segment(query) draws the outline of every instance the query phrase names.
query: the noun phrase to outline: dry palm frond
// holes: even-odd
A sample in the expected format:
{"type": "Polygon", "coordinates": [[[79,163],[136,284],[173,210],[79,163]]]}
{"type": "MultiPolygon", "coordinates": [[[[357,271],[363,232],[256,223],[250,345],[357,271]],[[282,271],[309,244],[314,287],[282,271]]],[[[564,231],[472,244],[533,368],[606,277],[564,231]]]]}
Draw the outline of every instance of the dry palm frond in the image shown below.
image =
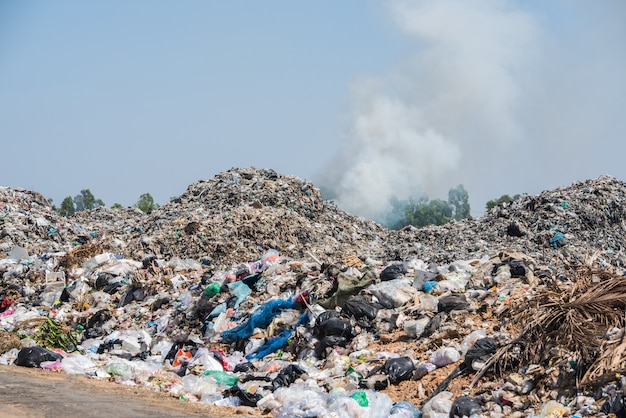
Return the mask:
{"type": "Polygon", "coordinates": [[[582,379],[581,384],[586,385],[595,381],[601,381],[605,377],[613,378],[616,373],[623,374],[626,372],[626,344],[625,329],[622,329],[618,338],[609,341],[603,346],[599,357],[586,372],[582,379]]]}
{"type": "MultiPolygon", "coordinates": [[[[581,365],[588,366],[596,366],[595,373],[605,373],[612,370],[613,366],[624,366],[625,361],[618,350],[623,344],[614,345],[615,355],[602,354],[602,342],[608,330],[614,327],[622,328],[625,324],[624,309],[626,305],[626,278],[608,270],[595,269],[588,264],[574,271],[572,284],[554,284],[549,288],[540,290],[536,296],[518,305],[510,318],[511,328],[521,330],[519,337],[505,348],[498,351],[491,362],[496,368],[505,369],[511,358],[512,345],[521,347],[516,359],[523,364],[540,364],[550,359],[554,348],[566,350],[572,353],[572,357],[581,365]],[[596,365],[597,359],[604,359],[603,363],[596,365]]],[[[585,372],[581,366],[578,372],[585,372]]]]}

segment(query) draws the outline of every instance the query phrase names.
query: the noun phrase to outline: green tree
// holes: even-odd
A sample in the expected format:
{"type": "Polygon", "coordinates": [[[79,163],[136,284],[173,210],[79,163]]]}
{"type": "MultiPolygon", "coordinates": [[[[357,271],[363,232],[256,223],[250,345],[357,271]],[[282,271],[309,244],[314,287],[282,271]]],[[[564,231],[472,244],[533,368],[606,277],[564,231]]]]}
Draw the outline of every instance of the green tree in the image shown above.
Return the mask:
{"type": "Polygon", "coordinates": [[[470,212],[469,195],[462,184],[459,184],[456,188],[450,189],[448,193],[448,202],[454,209],[454,219],[459,220],[468,218],[470,216],[470,212]]]}
{"type": "Polygon", "coordinates": [[[442,225],[449,222],[452,218],[453,212],[453,207],[447,202],[441,199],[435,199],[427,202],[419,203],[411,208],[407,212],[407,219],[411,225],[419,227],[430,225],[442,225]]]}
{"type": "Polygon", "coordinates": [[[89,189],[82,189],[80,193],[73,198],[76,211],[87,210],[91,210],[101,206],[105,206],[103,201],[100,199],[96,199],[93,194],[89,189]]]}
{"type": "Polygon", "coordinates": [[[76,210],[74,204],[74,202],[71,196],[67,196],[62,202],[60,207],[59,209],[59,213],[63,216],[69,216],[73,214],[76,210]]]}
{"type": "Polygon", "coordinates": [[[155,204],[153,198],[150,193],[145,193],[140,196],[138,202],[134,205],[138,208],[145,213],[150,213],[155,209],[159,206],[155,204]]]}
{"type": "Polygon", "coordinates": [[[486,204],[486,209],[489,210],[503,203],[510,203],[520,198],[520,194],[515,194],[512,198],[509,194],[504,194],[497,199],[493,199],[488,201],[486,204]]]}
{"type": "Polygon", "coordinates": [[[124,207],[119,203],[114,203],[111,207],[111,209],[120,209],[124,207]]]}

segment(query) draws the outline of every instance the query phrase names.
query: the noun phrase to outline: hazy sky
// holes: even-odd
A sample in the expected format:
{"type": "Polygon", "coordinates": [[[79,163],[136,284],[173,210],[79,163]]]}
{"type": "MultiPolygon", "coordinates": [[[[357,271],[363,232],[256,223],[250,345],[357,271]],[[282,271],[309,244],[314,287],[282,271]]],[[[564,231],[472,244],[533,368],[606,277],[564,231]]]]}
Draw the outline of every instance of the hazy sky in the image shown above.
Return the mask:
{"type": "Polygon", "coordinates": [[[142,193],[150,192],[159,205],[184,192],[188,185],[233,167],[271,168],[283,174],[292,174],[333,189],[342,208],[369,216],[384,208],[390,196],[402,198],[419,193],[446,198],[448,189],[462,183],[469,192],[473,215],[481,215],[486,201],[506,193],[536,193],[607,173],[626,181],[626,1],[574,0],[528,1],[485,0],[389,1],[350,0],[317,2],[269,1],[37,1],[1,0],[0,5],[0,184],[35,190],[59,202],[87,187],[107,204],[133,205],[142,193]]]}

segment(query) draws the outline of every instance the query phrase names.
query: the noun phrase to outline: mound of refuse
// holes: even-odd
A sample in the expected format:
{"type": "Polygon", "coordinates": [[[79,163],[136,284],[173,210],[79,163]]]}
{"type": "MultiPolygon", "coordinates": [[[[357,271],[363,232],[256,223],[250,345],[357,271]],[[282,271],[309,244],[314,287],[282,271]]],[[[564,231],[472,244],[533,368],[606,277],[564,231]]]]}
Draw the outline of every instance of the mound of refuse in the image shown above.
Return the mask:
{"type": "Polygon", "coordinates": [[[441,226],[390,231],[375,223],[340,211],[309,182],[269,170],[249,168],[230,170],[191,185],[184,194],[147,215],[134,208],[85,210],[67,218],[59,216],[38,192],[0,187],[0,364],[55,370],[141,387],[212,407],[231,407],[238,414],[281,417],[501,417],[624,416],[626,286],[623,265],[625,183],[610,177],[601,177],[499,205],[483,216],[441,226]]]}
{"type": "Polygon", "coordinates": [[[273,248],[290,257],[301,258],[309,254],[319,257],[364,254],[378,255],[389,248],[386,242],[387,230],[374,222],[345,213],[329,202],[323,200],[320,191],[310,183],[296,177],[280,175],[272,170],[249,169],[231,169],[210,179],[193,184],[179,197],[151,213],[141,233],[136,234],[135,244],[129,255],[137,258],[147,255],[168,257],[175,256],[206,260],[215,265],[228,265],[242,259],[253,259],[260,256],[268,249],[273,248]]]}
{"type": "Polygon", "coordinates": [[[543,192],[538,195],[525,195],[510,203],[497,206],[481,217],[429,228],[407,228],[401,233],[403,242],[398,249],[402,258],[418,253],[421,257],[431,259],[436,262],[448,262],[459,259],[479,258],[487,254],[503,250],[521,251],[540,260],[548,260],[556,256],[577,259],[599,253],[604,263],[618,267],[626,265],[623,250],[626,246],[626,210],[624,205],[626,201],[626,182],[608,176],[603,176],[596,179],[573,183],[569,186],[543,192]]]}

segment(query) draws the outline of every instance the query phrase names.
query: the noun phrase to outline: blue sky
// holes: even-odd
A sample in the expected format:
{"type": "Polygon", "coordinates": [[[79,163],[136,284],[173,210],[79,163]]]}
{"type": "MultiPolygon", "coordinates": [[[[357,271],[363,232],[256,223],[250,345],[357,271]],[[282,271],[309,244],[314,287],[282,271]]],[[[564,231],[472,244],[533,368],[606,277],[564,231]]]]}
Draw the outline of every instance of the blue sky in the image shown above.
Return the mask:
{"type": "Polygon", "coordinates": [[[558,1],[550,2],[485,0],[293,2],[153,1],[0,1],[0,136],[2,140],[0,184],[37,190],[57,203],[87,187],[107,204],[133,205],[142,193],[150,192],[158,204],[183,193],[188,185],[232,167],[270,168],[335,188],[342,208],[370,216],[392,195],[404,197],[417,192],[444,198],[448,189],[462,182],[469,192],[475,216],[481,214],[486,200],[508,193],[533,193],[608,173],[625,180],[624,149],[626,85],[626,9],[621,1],[558,1]]]}

